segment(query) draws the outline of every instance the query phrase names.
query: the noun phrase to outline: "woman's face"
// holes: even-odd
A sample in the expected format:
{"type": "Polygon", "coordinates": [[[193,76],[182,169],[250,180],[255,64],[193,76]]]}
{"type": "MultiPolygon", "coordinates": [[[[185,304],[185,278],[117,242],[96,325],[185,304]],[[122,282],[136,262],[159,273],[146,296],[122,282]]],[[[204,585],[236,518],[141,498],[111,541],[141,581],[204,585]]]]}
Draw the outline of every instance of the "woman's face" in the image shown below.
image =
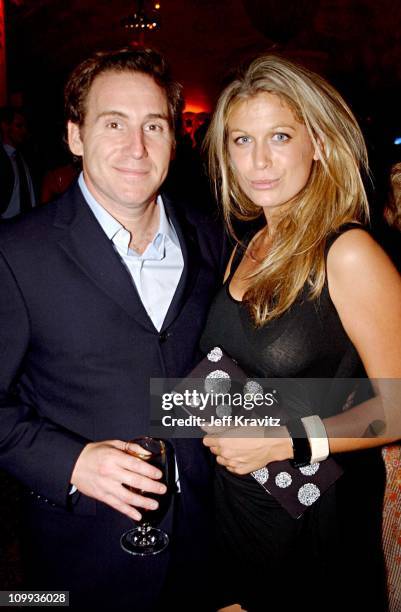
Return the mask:
{"type": "Polygon", "coordinates": [[[233,171],[242,190],[253,203],[264,208],[265,216],[269,218],[279,211],[281,207],[302,190],[308,180],[313,162],[317,157],[314,147],[304,124],[299,122],[288,105],[276,95],[262,92],[254,96],[237,103],[232,110],[228,119],[228,151],[233,171]]]}

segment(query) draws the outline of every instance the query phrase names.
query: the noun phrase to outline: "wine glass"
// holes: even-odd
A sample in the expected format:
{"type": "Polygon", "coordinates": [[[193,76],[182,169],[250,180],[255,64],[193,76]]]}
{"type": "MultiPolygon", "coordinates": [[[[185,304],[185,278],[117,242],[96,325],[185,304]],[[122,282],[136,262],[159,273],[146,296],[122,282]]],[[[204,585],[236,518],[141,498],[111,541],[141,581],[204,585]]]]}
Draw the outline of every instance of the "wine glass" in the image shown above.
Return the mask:
{"type": "Polygon", "coordinates": [[[148,555],[154,555],[160,552],[166,548],[169,542],[169,537],[164,531],[153,526],[161,521],[168,509],[170,504],[170,499],[168,481],[168,460],[166,443],[160,439],[145,436],[129,440],[126,445],[125,452],[142,460],[147,461],[159,469],[163,474],[161,480],[167,487],[167,492],[161,495],[144,491],[127,486],[127,488],[133,492],[139,493],[156,500],[159,504],[156,510],[141,509],[142,518],[138,522],[138,526],[126,532],[121,536],[120,543],[123,550],[131,554],[143,556],[148,555]],[[134,451],[129,448],[129,444],[135,444],[141,447],[142,451],[134,451]]]}

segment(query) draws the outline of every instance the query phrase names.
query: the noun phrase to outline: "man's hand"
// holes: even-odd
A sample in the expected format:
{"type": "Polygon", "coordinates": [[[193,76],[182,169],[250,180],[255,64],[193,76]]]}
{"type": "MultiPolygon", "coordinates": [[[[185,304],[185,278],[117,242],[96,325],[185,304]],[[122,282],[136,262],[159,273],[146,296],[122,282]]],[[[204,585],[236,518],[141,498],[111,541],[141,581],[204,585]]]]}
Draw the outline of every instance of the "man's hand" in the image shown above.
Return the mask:
{"type": "MultiPolygon", "coordinates": [[[[82,493],[107,504],[135,521],[142,519],[137,507],[153,510],[157,508],[158,504],[155,500],[145,497],[139,493],[130,491],[127,487],[131,487],[141,492],[164,494],[167,489],[165,485],[156,481],[163,476],[161,471],[145,461],[124,452],[127,443],[119,440],[109,440],[101,442],[90,443],[85,446],[78,458],[71,477],[71,482],[82,493]]],[[[130,450],[140,452],[144,450],[130,443],[130,450]]]]}

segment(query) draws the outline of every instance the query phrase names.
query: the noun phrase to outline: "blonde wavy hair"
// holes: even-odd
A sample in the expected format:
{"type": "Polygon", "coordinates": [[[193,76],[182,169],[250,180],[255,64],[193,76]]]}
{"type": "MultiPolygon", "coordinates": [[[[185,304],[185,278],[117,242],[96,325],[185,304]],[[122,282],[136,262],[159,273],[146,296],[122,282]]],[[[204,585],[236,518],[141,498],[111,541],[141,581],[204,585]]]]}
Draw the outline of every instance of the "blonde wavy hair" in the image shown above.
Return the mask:
{"type": "Polygon", "coordinates": [[[389,225],[401,231],[401,163],[394,164],[391,169],[390,179],[391,183],[391,193],[384,210],[384,218],[389,225]]]}
{"type": "Polygon", "coordinates": [[[360,170],[368,171],[367,151],[361,131],[353,114],[338,92],[320,76],[290,61],[276,55],[266,55],[256,59],[225,88],[218,101],[205,142],[208,153],[210,175],[217,197],[221,202],[226,223],[230,232],[237,241],[232,222],[233,218],[250,221],[263,214],[262,208],[255,205],[240,188],[229,157],[227,127],[230,114],[236,104],[263,92],[277,95],[292,111],[296,119],[305,125],[319,158],[313,164],[307,184],[289,203],[278,222],[270,251],[250,277],[250,285],[243,298],[248,307],[256,325],[260,326],[284,313],[297,299],[306,283],[309,287],[308,297],[313,300],[320,295],[325,281],[325,246],[327,237],[347,222],[367,222],[369,218],[368,204],[360,170]]]}

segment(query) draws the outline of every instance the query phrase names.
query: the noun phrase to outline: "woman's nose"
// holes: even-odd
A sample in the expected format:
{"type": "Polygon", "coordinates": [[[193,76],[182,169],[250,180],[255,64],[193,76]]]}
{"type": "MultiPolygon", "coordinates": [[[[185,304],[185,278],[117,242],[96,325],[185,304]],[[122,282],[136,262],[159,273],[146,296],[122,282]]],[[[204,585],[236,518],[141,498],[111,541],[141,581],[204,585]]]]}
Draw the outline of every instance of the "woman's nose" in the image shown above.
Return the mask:
{"type": "Polygon", "coordinates": [[[259,169],[263,169],[263,168],[271,166],[272,162],[270,148],[266,143],[256,143],[253,154],[255,167],[259,169]]]}

